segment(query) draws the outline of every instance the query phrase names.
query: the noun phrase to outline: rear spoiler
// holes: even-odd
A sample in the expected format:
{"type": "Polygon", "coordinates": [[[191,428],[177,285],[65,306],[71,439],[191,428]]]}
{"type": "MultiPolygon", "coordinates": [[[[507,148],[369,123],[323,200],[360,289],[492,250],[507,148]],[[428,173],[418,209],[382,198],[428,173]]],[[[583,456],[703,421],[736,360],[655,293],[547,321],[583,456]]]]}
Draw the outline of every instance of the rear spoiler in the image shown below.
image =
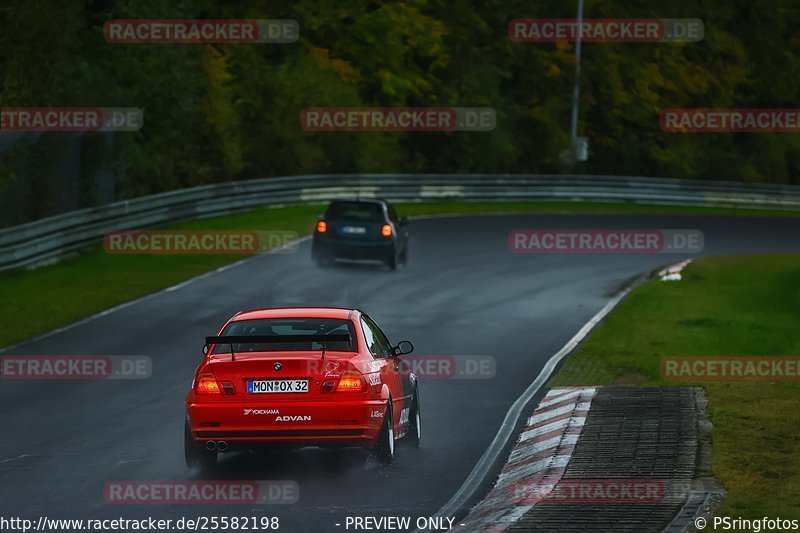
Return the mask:
{"type": "Polygon", "coordinates": [[[251,344],[274,343],[309,342],[320,342],[324,343],[331,342],[346,342],[350,340],[350,335],[346,334],[334,334],[332,335],[290,335],[283,336],[279,335],[259,336],[208,336],[205,340],[207,346],[213,344],[251,344]]]}
{"type": "Polygon", "coordinates": [[[235,361],[234,344],[251,344],[274,343],[309,342],[321,342],[322,346],[321,355],[324,360],[326,342],[349,342],[351,338],[349,334],[318,335],[290,335],[283,336],[279,335],[259,336],[209,336],[205,338],[206,343],[203,350],[204,355],[208,353],[210,345],[223,344],[229,344],[231,349],[231,360],[235,361]]]}

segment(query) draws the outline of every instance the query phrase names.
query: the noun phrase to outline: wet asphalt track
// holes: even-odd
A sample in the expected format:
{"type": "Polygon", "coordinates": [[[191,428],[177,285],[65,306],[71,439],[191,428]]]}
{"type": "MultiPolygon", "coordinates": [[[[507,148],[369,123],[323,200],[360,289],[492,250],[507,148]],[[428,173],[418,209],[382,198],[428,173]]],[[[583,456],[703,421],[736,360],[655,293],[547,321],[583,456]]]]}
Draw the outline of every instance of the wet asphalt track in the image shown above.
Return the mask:
{"type": "Polygon", "coordinates": [[[623,215],[515,215],[417,220],[412,223],[410,266],[393,273],[378,267],[350,264],[321,270],[310,263],[308,241],[294,255],[260,255],[228,270],[201,278],[172,291],[163,292],[66,331],[10,349],[6,354],[23,355],[78,354],[149,355],[155,363],[151,379],[128,381],[0,381],[0,516],[67,518],[176,518],[182,516],[279,516],[282,531],[345,531],[335,525],[349,515],[431,515],[455,493],[493,438],[507,410],[554,353],[631,277],[690,256],[671,254],[633,255],[516,255],[507,251],[508,230],[520,228],[697,228],[705,232],[705,255],[800,250],[800,219],[623,215]],[[183,401],[200,356],[203,336],[211,334],[234,312],[247,308],[294,305],[330,305],[361,308],[372,315],[393,341],[413,340],[417,354],[459,355],[488,354],[497,358],[497,376],[490,380],[425,380],[421,385],[425,442],[419,451],[400,446],[396,463],[386,468],[367,460],[361,450],[302,450],[266,456],[238,454],[223,458],[217,477],[224,479],[290,479],[299,483],[300,501],[292,506],[153,506],[107,505],[102,490],[107,480],[199,478],[184,467],[182,445],[183,401]]]}

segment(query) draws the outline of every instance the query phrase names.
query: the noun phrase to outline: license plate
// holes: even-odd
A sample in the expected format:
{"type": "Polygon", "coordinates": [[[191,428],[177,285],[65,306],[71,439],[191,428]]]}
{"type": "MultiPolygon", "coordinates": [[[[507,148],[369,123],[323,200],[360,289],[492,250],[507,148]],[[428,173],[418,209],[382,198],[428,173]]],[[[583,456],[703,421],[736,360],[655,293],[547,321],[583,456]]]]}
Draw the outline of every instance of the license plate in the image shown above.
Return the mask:
{"type": "Polygon", "coordinates": [[[367,231],[365,227],[350,226],[343,226],[342,228],[342,232],[348,234],[363,234],[367,231]]]}
{"type": "Polygon", "coordinates": [[[247,385],[247,394],[274,393],[307,393],[309,384],[308,380],[248,380],[247,385]]]}

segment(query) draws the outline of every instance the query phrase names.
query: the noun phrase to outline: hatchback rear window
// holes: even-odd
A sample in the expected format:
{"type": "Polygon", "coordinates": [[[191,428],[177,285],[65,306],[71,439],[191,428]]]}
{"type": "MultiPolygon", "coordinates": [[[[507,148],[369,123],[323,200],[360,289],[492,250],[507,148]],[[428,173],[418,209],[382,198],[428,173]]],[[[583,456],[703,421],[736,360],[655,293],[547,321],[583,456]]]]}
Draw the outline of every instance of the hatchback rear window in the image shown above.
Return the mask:
{"type": "Polygon", "coordinates": [[[367,220],[383,220],[384,217],[381,205],[376,203],[358,202],[337,202],[330,205],[326,214],[326,218],[333,219],[339,218],[367,220]]]}
{"type": "MultiPolygon", "coordinates": [[[[355,352],[355,333],[352,321],[341,319],[306,318],[276,318],[233,321],[223,331],[221,336],[274,336],[277,342],[257,344],[233,344],[233,352],[274,351],[311,351],[322,350],[324,336],[333,334],[338,335],[349,335],[349,341],[325,342],[325,351],[355,352]],[[306,342],[280,342],[280,337],[297,336],[300,335],[312,335],[320,339],[306,342]]],[[[229,353],[232,349],[230,344],[217,344],[212,353],[217,354],[229,353]]]]}

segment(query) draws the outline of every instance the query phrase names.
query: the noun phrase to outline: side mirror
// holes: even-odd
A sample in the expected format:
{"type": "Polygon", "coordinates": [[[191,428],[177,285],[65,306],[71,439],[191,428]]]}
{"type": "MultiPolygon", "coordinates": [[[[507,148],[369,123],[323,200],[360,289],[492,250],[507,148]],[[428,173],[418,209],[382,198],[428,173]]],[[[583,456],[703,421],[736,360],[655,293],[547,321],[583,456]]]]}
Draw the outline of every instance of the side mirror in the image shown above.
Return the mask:
{"type": "Polygon", "coordinates": [[[401,226],[405,226],[408,225],[409,221],[410,220],[406,217],[404,216],[399,218],[399,223],[401,226]]]}
{"type": "Polygon", "coordinates": [[[403,355],[411,353],[414,349],[413,344],[409,341],[403,341],[399,342],[397,346],[393,348],[394,355],[403,355]]]}

